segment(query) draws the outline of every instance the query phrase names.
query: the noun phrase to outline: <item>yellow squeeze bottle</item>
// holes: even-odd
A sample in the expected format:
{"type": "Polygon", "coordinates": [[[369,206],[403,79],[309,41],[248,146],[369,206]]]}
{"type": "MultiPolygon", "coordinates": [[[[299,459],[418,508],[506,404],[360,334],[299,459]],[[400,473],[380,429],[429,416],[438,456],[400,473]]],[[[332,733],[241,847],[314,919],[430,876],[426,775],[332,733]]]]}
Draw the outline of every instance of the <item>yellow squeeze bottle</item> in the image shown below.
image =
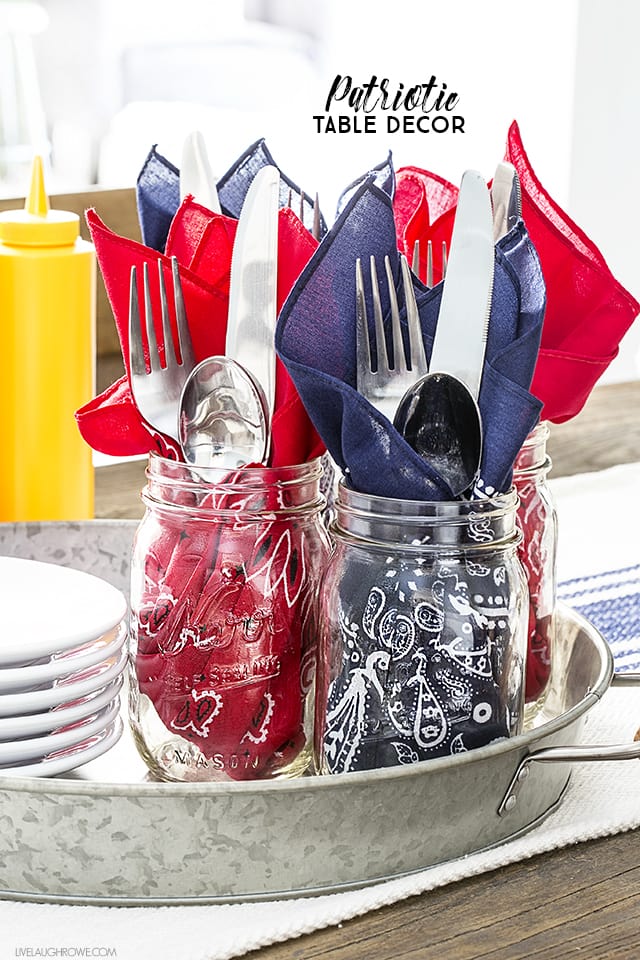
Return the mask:
{"type": "Polygon", "coordinates": [[[93,246],[79,237],[79,217],[73,213],[51,210],[45,189],[41,157],[34,158],[31,185],[24,209],[0,213],[0,521],[88,519],[94,516],[94,481],[91,450],[79,433],[73,413],[94,396],[95,373],[95,252],[93,246]]]}

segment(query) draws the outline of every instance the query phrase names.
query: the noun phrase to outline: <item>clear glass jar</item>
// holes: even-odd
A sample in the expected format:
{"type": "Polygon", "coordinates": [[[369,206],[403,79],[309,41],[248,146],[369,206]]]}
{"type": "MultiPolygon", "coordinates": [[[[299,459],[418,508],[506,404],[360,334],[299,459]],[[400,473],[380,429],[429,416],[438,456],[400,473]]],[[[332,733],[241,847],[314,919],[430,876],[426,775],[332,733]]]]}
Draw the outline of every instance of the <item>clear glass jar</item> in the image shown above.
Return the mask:
{"type": "Polygon", "coordinates": [[[527,615],[526,580],[516,552],[521,535],[516,524],[516,490],[481,500],[432,503],[388,499],[355,492],[340,483],[332,531],[336,546],[322,584],[320,621],[321,632],[316,695],[315,765],[319,773],[331,774],[403,764],[464,751],[519,732],[522,725],[527,615]]]}
{"type": "Polygon", "coordinates": [[[557,542],[557,516],[547,478],[552,465],[546,446],[550,431],[547,422],[540,422],[528,436],[515,462],[513,480],[520,499],[517,516],[523,537],[519,550],[521,560],[527,577],[530,600],[526,678],[526,702],[534,711],[543,701],[550,674],[552,653],[552,619],[556,600],[557,580],[556,564],[557,542]]]}
{"type": "Polygon", "coordinates": [[[138,749],[155,777],[183,781],[224,781],[299,776],[309,767],[312,752],[313,684],[317,647],[317,620],[315,612],[321,574],[326,564],[330,544],[320,519],[325,502],[318,489],[322,469],[319,460],[292,467],[227,469],[192,467],[151,454],[142,497],[147,509],[136,533],[132,565],[131,617],[130,720],[138,749]]]}

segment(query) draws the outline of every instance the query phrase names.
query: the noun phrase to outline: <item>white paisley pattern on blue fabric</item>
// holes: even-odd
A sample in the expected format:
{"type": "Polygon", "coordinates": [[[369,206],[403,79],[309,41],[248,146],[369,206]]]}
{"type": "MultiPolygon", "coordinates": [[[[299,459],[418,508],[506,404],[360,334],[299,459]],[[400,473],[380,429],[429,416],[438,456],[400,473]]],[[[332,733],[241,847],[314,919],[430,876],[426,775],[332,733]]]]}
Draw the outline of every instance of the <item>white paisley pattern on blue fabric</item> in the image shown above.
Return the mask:
{"type": "Polygon", "coordinates": [[[335,773],[410,763],[436,756],[462,752],[511,733],[514,709],[509,686],[503,681],[508,669],[506,658],[514,656],[509,615],[511,587],[503,566],[440,559],[429,563],[388,558],[372,568],[345,572],[341,586],[339,628],[343,663],[329,688],[324,733],[324,750],[328,769],[335,773]]]}

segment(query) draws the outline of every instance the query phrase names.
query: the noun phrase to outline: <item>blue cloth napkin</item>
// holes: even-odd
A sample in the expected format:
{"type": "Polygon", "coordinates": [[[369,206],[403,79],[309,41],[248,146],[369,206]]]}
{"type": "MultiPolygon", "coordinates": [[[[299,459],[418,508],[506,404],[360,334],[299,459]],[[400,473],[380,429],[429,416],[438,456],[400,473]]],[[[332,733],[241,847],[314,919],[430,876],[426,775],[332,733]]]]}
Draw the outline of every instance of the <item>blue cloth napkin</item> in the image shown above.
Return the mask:
{"type": "Polygon", "coordinates": [[[376,185],[393,199],[395,192],[395,171],[393,165],[391,152],[389,152],[386,159],[356,179],[343,190],[338,200],[336,214],[340,215],[359,188],[367,181],[376,185]]]}
{"type": "MultiPolygon", "coordinates": [[[[372,254],[376,259],[379,277],[384,276],[383,258],[388,254],[394,274],[403,328],[406,336],[406,319],[390,190],[378,187],[379,175],[371,174],[350,193],[342,212],[303,271],[283,307],[277,325],[276,346],[321,437],[351,486],[374,495],[421,500],[445,500],[453,497],[446,481],[408,445],[387,419],[356,391],[356,334],[355,261],[359,256],[365,265],[372,254]]],[[[545,306],[545,289],[537,255],[521,221],[497,245],[492,310],[479,403],[484,425],[484,443],[480,485],[487,493],[509,489],[514,460],[525,438],[538,421],[541,405],[528,391],[536,360],[545,306]]],[[[414,277],[414,284],[427,355],[430,356],[442,293],[442,283],[430,290],[414,277]]],[[[384,282],[381,291],[387,333],[390,337],[389,301],[384,282]]],[[[373,315],[372,303],[367,299],[368,317],[373,315]]]]}
{"type": "Polygon", "coordinates": [[[137,178],[136,187],[136,198],[139,221],[143,244],[159,252],[164,252],[170,224],[180,204],[179,171],[171,162],[159,153],[154,145],[151,149],[137,178]]]}
{"type": "MultiPolygon", "coordinates": [[[[143,243],[160,253],[164,251],[171,222],[180,204],[179,169],[157,151],[155,144],[148,155],[137,179],[136,190],[137,208],[143,243]]],[[[247,191],[257,172],[266,165],[277,166],[265,142],[262,138],[249,147],[216,183],[222,213],[238,220],[247,191]]],[[[287,205],[291,194],[291,206],[310,231],[313,226],[313,199],[280,170],[280,207],[287,205]]],[[[320,212],[320,237],[325,236],[327,229],[325,221],[320,212]]]]}

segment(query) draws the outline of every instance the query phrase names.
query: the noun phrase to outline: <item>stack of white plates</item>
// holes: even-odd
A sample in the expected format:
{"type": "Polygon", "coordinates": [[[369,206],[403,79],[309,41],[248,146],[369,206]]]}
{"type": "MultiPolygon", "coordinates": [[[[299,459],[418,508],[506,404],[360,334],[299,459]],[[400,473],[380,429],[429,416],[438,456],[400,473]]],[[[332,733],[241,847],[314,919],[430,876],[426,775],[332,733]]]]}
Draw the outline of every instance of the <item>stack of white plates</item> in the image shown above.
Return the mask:
{"type": "Polygon", "coordinates": [[[84,572],[52,564],[0,556],[0,776],[47,776],[65,772],[102,754],[117,742],[123,730],[119,713],[120,694],[127,657],[126,601],[123,594],[106,581],[84,572]]]}

